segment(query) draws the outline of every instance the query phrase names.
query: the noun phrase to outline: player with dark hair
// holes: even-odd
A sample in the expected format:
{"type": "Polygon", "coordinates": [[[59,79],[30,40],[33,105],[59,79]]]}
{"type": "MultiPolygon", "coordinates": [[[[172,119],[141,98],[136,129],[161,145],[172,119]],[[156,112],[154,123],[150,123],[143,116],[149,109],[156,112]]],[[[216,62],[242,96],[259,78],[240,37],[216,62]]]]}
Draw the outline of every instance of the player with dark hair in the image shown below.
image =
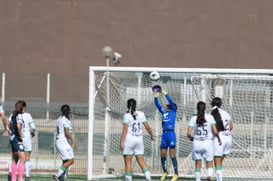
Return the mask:
{"type": "MultiPolygon", "coordinates": [[[[36,131],[35,125],[33,121],[33,119],[30,113],[26,112],[26,103],[25,101],[21,101],[23,108],[23,115],[22,113],[23,119],[23,125],[24,125],[22,129],[23,137],[23,144],[25,155],[25,181],[30,181],[30,174],[31,170],[30,157],[32,150],[32,142],[31,137],[34,137],[35,135],[35,129],[36,131]]],[[[9,169],[8,180],[10,181],[11,179],[11,166],[10,164],[9,169]]],[[[10,123],[11,121],[12,114],[9,118],[10,123]]]]}
{"type": "Polygon", "coordinates": [[[135,156],[137,161],[137,162],[143,171],[144,174],[147,181],[151,181],[151,175],[148,167],[144,160],[144,146],[143,139],[142,124],[143,124],[149,134],[152,141],[154,140],[154,138],[152,130],[149,125],[146,119],[145,114],[141,111],[137,111],[136,108],[136,100],[134,99],[131,99],[127,100],[127,112],[124,114],[123,119],[123,127],[121,139],[120,144],[120,149],[123,150],[123,154],[125,165],[125,180],[128,181],[132,181],[132,174],[133,170],[132,165],[132,157],[135,156]]]}
{"type": "Polygon", "coordinates": [[[231,130],[233,129],[233,125],[231,121],[231,117],[228,112],[222,109],[221,108],[222,103],[222,99],[218,97],[216,97],[211,101],[212,109],[211,114],[214,118],[216,122],[216,126],[219,133],[219,137],[221,138],[222,143],[221,145],[217,144],[217,140],[214,141],[214,147],[215,151],[214,156],[214,163],[216,171],[216,180],[218,181],[222,181],[222,164],[224,159],[230,152],[232,145],[232,139],[231,130]]]}
{"type": "Polygon", "coordinates": [[[2,134],[2,136],[8,136],[9,135],[8,130],[8,123],[3,107],[1,103],[0,105],[0,116],[2,120],[2,125],[3,123],[4,130],[2,134]]]}
{"type": "Polygon", "coordinates": [[[214,136],[216,136],[218,140],[218,144],[221,144],[221,140],[218,134],[218,132],[215,123],[216,125],[214,118],[209,114],[205,113],[206,108],[206,104],[201,101],[197,103],[197,115],[195,115],[191,118],[189,122],[189,126],[187,132],[187,137],[192,141],[193,141],[192,153],[192,157],[195,162],[195,175],[196,181],[201,181],[201,172],[202,160],[203,158],[206,162],[206,166],[208,170],[207,173],[207,180],[212,180],[213,170],[213,165],[214,151],[213,142],[214,136]],[[192,136],[192,132],[194,132],[193,134],[192,136]]]}
{"type": "Polygon", "coordinates": [[[64,180],[64,176],[67,170],[74,162],[74,155],[73,148],[76,149],[76,144],[72,136],[72,125],[71,120],[69,115],[70,115],[71,110],[69,105],[66,104],[61,106],[61,114],[57,121],[57,133],[55,146],[61,158],[63,163],[56,174],[54,175],[53,176],[54,180],[58,181],[62,181],[64,180]]]}
{"type": "Polygon", "coordinates": [[[167,160],[166,158],[168,149],[169,147],[169,154],[172,161],[174,172],[174,174],[171,181],[176,181],[178,178],[178,165],[177,161],[175,148],[176,146],[176,140],[175,127],[176,115],[177,107],[175,103],[173,101],[170,95],[158,85],[154,85],[152,89],[153,90],[154,98],[154,103],[161,114],[162,116],[162,132],[160,150],[161,148],[161,163],[163,171],[163,173],[160,180],[162,181],[166,178],[168,174],[167,164],[167,160]],[[158,95],[159,97],[159,93],[163,94],[164,95],[168,102],[168,103],[164,109],[161,105],[160,106],[158,95]]]}
{"type": "Polygon", "coordinates": [[[23,108],[24,110],[23,101],[18,100],[15,104],[15,108],[12,114],[11,121],[9,124],[10,136],[9,140],[10,140],[11,147],[12,153],[11,175],[11,177],[12,181],[16,181],[17,173],[18,171],[18,181],[23,181],[24,171],[24,167],[25,157],[23,143],[23,123],[24,125],[23,116],[23,108]]]}

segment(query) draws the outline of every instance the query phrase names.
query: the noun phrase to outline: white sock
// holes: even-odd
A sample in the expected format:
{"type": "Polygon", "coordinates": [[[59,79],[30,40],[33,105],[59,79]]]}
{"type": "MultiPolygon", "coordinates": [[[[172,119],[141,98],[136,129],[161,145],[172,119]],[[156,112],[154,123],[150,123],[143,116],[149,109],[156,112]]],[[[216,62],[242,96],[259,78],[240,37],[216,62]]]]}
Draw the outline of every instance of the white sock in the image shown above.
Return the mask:
{"type": "Polygon", "coordinates": [[[195,172],[195,175],[196,181],[201,181],[201,172],[195,172]]]}
{"type": "Polygon", "coordinates": [[[147,181],[151,181],[151,174],[149,170],[145,171],[144,174],[145,176],[147,181]]]}
{"type": "Polygon", "coordinates": [[[212,177],[213,173],[213,171],[214,171],[212,167],[209,167],[207,172],[207,176],[210,177],[212,177]]]}
{"type": "Polygon", "coordinates": [[[25,173],[26,177],[30,177],[30,173],[31,167],[30,160],[26,160],[25,163],[25,173]]]}
{"type": "Polygon", "coordinates": [[[125,181],[132,181],[132,175],[125,175],[125,181]]]}
{"type": "Polygon", "coordinates": [[[66,168],[62,166],[61,166],[58,171],[57,176],[58,177],[60,177],[66,170],[66,168]]]}
{"type": "Polygon", "coordinates": [[[8,167],[9,171],[10,176],[11,174],[11,161],[9,164],[9,169],[8,167]]]}
{"type": "Polygon", "coordinates": [[[216,170],[216,181],[222,181],[222,170],[216,170]]]}

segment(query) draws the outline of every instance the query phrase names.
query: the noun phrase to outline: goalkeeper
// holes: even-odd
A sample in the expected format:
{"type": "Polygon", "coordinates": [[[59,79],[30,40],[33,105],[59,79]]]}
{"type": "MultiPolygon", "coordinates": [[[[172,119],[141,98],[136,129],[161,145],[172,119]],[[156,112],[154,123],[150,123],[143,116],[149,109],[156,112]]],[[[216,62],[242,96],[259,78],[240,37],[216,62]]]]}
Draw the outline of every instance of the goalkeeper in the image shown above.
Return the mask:
{"type": "Polygon", "coordinates": [[[171,97],[166,91],[162,89],[160,85],[156,85],[152,87],[154,98],[154,102],[157,108],[162,115],[162,132],[160,150],[161,148],[161,162],[163,170],[163,173],[160,180],[162,181],[165,180],[166,176],[168,175],[167,162],[166,158],[168,149],[169,149],[169,154],[172,161],[174,172],[174,174],[171,181],[176,181],[178,178],[178,165],[177,161],[175,147],[176,147],[176,143],[175,124],[177,107],[175,103],[173,101],[171,97]],[[163,94],[166,98],[168,102],[168,103],[164,109],[161,105],[160,106],[158,95],[159,97],[159,93],[163,94]]]}

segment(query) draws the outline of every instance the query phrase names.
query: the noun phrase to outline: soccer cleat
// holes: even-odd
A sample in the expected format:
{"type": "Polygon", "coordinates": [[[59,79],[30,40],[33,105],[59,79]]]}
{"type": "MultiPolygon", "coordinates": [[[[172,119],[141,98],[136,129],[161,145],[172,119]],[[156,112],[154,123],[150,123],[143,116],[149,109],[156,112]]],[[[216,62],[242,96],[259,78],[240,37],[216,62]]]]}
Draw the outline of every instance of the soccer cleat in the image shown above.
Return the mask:
{"type": "Polygon", "coordinates": [[[168,174],[167,172],[164,172],[161,177],[160,180],[160,181],[164,181],[168,174]]]}
{"type": "Polygon", "coordinates": [[[11,174],[9,173],[7,177],[8,179],[8,181],[11,181],[11,174]]]}
{"type": "Polygon", "coordinates": [[[57,175],[53,175],[53,179],[56,181],[60,181],[57,175]]]}
{"type": "Polygon", "coordinates": [[[176,174],[174,174],[171,180],[172,181],[176,181],[178,179],[178,175],[176,174]]]}
{"type": "Polygon", "coordinates": [[[66,173],[65,171],[59,178],[59,181],[64,181],[66,173]]]}

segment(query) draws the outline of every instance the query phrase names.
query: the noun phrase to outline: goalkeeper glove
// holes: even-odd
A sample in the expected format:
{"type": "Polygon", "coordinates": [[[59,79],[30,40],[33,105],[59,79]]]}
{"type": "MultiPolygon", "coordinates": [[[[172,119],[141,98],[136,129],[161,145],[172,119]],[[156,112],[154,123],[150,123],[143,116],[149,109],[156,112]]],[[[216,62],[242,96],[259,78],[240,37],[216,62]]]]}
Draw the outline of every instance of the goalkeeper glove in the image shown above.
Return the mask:
{"type": "Polygon", "coordinates": [[[162,89],[161,93],[164,95],[168,94],[166,93],[168,92],[162,89]]]}
{"type": "Polygon", "coordinates": [[[161,86],[159,85],[155,85],[152,87],[152,91],[155,92],[161,92],[162,90],[161,86]]]}
{"type": "Polygon", "coordinates": [[[153,92],[154,99],[155,98],[159,96],[159,93],[157,92],[153,92]]]}

